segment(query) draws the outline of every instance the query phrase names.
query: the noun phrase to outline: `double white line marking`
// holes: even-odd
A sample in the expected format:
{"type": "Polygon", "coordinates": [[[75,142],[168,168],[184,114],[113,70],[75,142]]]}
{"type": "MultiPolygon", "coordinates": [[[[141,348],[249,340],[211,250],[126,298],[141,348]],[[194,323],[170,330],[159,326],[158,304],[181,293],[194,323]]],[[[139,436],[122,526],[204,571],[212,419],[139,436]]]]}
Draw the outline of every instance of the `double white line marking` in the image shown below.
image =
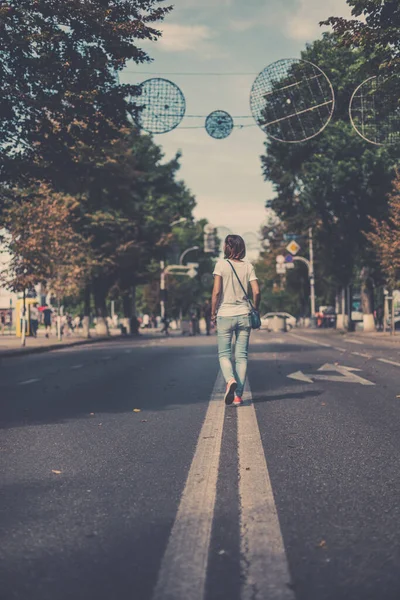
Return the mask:
{"type": "MultiPolygon", "coordinates": [[[[212,394],[176,517],[162,562],[154,593],[153,600],[204,600],[207,568],[216,495],[225,409],[222,391],[225,385],[219,374],[212,394]]],[[[243,580],[241,600],[294,600],[294,595],[289,587],[290,577],[283,542],[261,439],[254,407],[251,403],[251,392],[247,387],[245,399],[249,402],[238,409],[239,487],[240,502],[241,566],[243,580]]]]}

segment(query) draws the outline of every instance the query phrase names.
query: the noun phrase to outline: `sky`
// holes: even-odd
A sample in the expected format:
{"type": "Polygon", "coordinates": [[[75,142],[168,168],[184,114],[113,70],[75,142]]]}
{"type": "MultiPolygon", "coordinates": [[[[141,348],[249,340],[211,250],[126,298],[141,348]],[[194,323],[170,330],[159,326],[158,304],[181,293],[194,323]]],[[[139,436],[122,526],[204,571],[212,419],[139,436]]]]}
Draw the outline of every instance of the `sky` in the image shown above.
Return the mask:
{"type": "Polygon", "coordinates": [[[217,227],[225,227],[237,234],[258,233],[267,216],[265,202],[274,196],[271,184],[263,180],[260,158],[264,151],[265,135],[251,118],[235,120],[236,124],[253,125],[242,129],[235,129],[226,140],[213,140],[204,129],[205,117],[214,110],[225,110],[233,116],[251,117],[249,103],[250,91],[257,74],[270,64],[282,58],[299,58],[306,44],[320,37],[322,30],[317,23],[331,16],[351,16],[346,0],[176,0],[174,9],[159,27],[163,32],[162,38],[154,43],[148,42],[142,46],[154,60],[149,64],[138,66],[131,62],[121,76],[121,82],[139,83],[153,76],[168,78],[180,87],[186,98],[186,114],[180,126],[171,132],[155,136],[155,141],[163,147],[167,159],[172,157],[178,149],[182,151],[180,175],[196,197],[195,219],[206,218],[217,227]],[[222,73],[223,75],[184,75],[180,73],[222,73]],[[187,115],[199,115],[203,118],[191,118],[187,115]],[[184,129],[199,125],[200,129],[184,129]]]}

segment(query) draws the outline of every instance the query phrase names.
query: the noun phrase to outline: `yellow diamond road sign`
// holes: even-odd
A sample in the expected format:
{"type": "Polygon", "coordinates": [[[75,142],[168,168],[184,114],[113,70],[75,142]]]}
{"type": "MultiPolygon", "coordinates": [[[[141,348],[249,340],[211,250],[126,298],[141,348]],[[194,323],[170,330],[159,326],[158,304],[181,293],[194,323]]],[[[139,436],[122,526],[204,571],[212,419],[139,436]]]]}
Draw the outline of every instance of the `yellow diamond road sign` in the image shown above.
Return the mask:
{"type": "Polygon", "coordinates": [[[286,248],[288,252],[289,252],[293,255],[295,255],[299,252],[300,248],[299,244],[295,241],[293,239],[286,248]]]}

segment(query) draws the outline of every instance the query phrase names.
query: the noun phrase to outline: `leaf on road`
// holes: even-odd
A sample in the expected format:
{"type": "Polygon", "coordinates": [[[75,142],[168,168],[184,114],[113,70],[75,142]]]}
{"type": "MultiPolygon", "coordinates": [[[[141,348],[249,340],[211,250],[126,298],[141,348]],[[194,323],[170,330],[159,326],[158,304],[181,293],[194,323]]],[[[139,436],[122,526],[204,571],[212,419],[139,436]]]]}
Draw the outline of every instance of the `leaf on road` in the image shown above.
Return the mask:
{"type": "Polygon", "coordinates": [[[96,414],[92,412],[91,414],[90,412],[90,416],[94,416],[96,414]]]}
{"type": "Polygon", "coordinates": [[[140,421],[143,423],[146,423],[148,421],[145,419],[140,421]]]}
{"type": "Polygon", "coordinates": [[[325,540],[321,540],[321,541],[317,546],[320,548],[326,548],[327,546],[327,544],[325,540]]]}
{"type": "Polygon", "coordinates": [[[60,474],[63,472],[59,470],[52,470],[51,472],[55,474],[60,474]]]}
{"type": "Polygon", "coordinates": [[[322,406],[326,406],[326,403],[324,402],[321,403],[322,406]]]}
{"type": "Polygon", "coordinates": [[[135,408],[134,407],[133,412],[141,412],[141,409],[135,408]]]}

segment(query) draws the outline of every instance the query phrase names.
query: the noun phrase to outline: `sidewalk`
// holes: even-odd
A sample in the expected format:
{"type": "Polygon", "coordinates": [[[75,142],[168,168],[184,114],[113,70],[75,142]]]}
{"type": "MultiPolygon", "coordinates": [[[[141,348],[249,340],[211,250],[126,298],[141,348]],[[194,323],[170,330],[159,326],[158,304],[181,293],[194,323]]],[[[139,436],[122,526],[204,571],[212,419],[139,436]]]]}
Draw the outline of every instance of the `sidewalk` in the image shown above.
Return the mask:
{"type": "Polygon", "coordinates": [[[364,331],[351,332],[329,328],[325,329],[319,328],[315,329],[307,328],[296,328],[290,331],[293,333],[300,332],[306,334],[324,337],[328,336],[335,337],[339,339],[345,337],[348,339],[353,339],[363,341],[371,340],[383,342],[400,343],[400,332],[396,332],[396,335],[391,335],[390,332],[382,333],[384,332],[362,332],[364,331]]]}
{"type": "MultiPolygon", "coordinates": [[[[0,359],[2,358],[50,351],[71,346],[85,345],[119,339],[120,340],[141,341],[144,339],[161,339],[163,336],[159,330],[149,329],[141,329],[139,336],[127,336],[121,335],[120,329],[110,329],[110,336],[99,336],[94,329],[90,329],[90,338],[83,337],[79,332],[68,336],[63,336],[62,341],[58,341],[55,334],[46,339],[44,330],[39,330],[37,338],[27,337],[25,347],[21,347],[21,339],[17,338],[15,334],[9,335],[7,332],[3,335],[0,334],[0,359]]],[[[181,333],[175,331],[170,333],[175,336],[181,333]]]]}
{"type": "Polygon", "coordinates": [[[21,347],[21,339],[9,334],[0,335],[0,358],[19,355],[36,353],[59,349],[68,346],[72,346],[88,344],[109,340],[120,336],[120,330],[110,330],[110,336],[98,336],[94,330],[90,331],[91,338],[86,338],[78,333],[67,336],[63,336],[62,341],[58,341],[57,337],[52,335],[48,338],[45,337],[44,331],[39,331],[37,338],[27,337],[25,346],[21,347]]]}

